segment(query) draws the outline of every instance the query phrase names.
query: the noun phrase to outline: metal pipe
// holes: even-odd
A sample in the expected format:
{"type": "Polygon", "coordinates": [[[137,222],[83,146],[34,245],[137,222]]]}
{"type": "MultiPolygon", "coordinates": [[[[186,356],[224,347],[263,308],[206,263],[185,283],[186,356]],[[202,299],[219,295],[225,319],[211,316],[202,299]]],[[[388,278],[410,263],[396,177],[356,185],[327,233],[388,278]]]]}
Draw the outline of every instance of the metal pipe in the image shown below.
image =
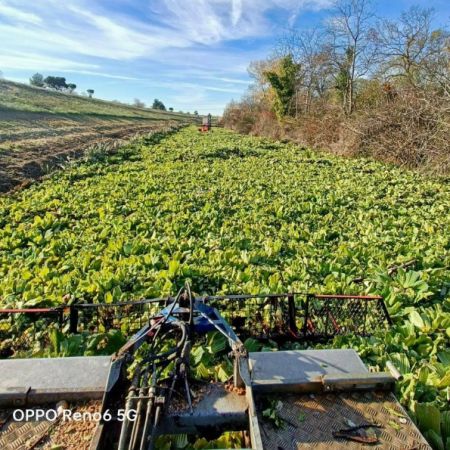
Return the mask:
{"type": "Polygon", "coordinates": [[[147,407],[144,425],[143,432],[141,439],[141,443],[140,450],[145,450],[147,446],[146,445],[150,427],[150,419],[151,411],[153,408],[154,399],[153,397],[147,402],[147,407]]]}
{"type": "Polygon", "coordinates": [[[135,397],[136,391],[139,386],[140,377],[142,368],[138,366],[134,374],[132,382],[130,388],[125,408],[125,415],[122,424],[121,432],[118,446],[118,450],[126,450],[129,432],[130,430],[130,422],[128,419],[128,415],[129,411],[133,408],[133,397],[135,397]]]}
{"type": "Polygon", "coordinates": [[[391,361],[387,361],[386,366],[392,376],[398,381],[399,381],[403,380],[403,376],[399,371],[394,365],[391,361]]]}
{"type": "MultiPolygon", "coordinates": [[[[145,396],[145,392],[148,387],[148,367],[147,367],[144,374],[139,394],[138,401],[136,408],[136,420],[134,421],[131,435],[130,440],[129,450],[133,450],[137,443],[140,428],[141,420],[141,413],[142,409],[145,399],[149,399],[149,397],[145,396]]],[[[136,401],[136,398],[133,398],[133,401],[136,401]]]]}
{"type": "Polygon", "coordinates": [[[193,415],[193,409],[192,404],[190,391],[188,383],[187,376],[185,376],[184,379],[185,383],[185,387],[187,396],[188,404],[189,404],[190,414],[193,415]]]}
{"type": "Polygon", "coordinates": [[[148,448],[148,450],[153,450],[154,448],[155,441],[156,435],[156,429],[159,422],[160,414],[161,410],[161,406],[158,405],[156,409],[154,425],[153,427],[151,436],[148,448]]]}
{"type": "Polygon", "coordinates": [[[157,379],[156,366],[153,362],[153,369],[151,377],[151,385],[149,395],[153,398],[150,398],[147,404],[147,407],[145,419],[143,432],[141,442],[140,450],[147,450],[147,440],[151,424],[151,412],[153,408],[156,391],[156,383],[157,379]]]}

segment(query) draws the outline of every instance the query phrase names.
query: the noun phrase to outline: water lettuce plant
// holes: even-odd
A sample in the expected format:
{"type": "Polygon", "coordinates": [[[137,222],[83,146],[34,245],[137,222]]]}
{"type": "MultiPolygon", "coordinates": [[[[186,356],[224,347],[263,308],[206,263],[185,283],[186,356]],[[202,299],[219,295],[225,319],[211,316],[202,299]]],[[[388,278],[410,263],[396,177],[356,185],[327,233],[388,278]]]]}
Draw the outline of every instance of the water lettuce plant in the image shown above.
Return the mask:
{"type": "MultiPolygon", "coordinates": [[[[35,186],[0,198],[0,307],[32,307],[55,306],[72,302],[113,302],[171,295],[188,279],[197,294],[252,294],[295,291],[344,294],[382,294],[395,323],[390,331],[367,338],[341,336],[327,346],[356,348],[366,363],[384,371],[386,360],[391,359],[405,375],[396,392],[435,448],[447,448],[450,389],[450,273],[450,188],[447,180],[425,179],[415,173],[367,159],[347,159],[287,144],[218,130],[202,134],[192,127],[161,139],[139,139],[111,155],[72,166],[35,186]],[[414,259],[414,266],[390,270],[414,259]],[[356,278],[362,279],[362,283],[351,282],[356,278]]],[[[218,378],[210,369],[211,352],[199,347],[194,354],[198,376],[209,380],[218,378]]],[[[219,378],[224,380],[230,372],[226,363],[219,378]]]]}

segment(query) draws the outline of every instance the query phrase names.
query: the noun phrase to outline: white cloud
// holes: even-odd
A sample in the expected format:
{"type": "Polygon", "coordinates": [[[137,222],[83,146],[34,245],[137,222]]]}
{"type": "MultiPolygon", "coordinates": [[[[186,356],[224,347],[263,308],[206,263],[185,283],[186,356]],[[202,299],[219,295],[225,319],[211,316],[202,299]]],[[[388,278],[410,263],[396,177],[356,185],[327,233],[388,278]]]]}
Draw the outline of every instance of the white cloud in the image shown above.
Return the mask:
{"type": "Polygon", "coordinates": [[[182,36],[172,33],[168,30],[161,27],[140,23],[130,19],[123,20],[122,24],[103,15],[69,5],[68,8],[76,14],[80,20],[82,16],[86,21],[85,25],[92,37],[90,45],[87,45],[84,51],[88,54],[106,57],[113,59],[131,60],[151,54],[158,50],[174,47],[179,48],[187,47],[191,44],[182,36]]]}
{"type": "Polygon", "coordinates": [[[292,15],[306,9],[320,9],[328,5],[331,0],[189,0],[160,0],[153,8],[160,16],[161,21],[175,30],[181,30],[191,40],[208,46],[219,42],[252,37],[264,36],[270,34],[271,30],[269,14],[271,10],[283,10],[288,12],[292,15]]]}
{"type": "Polygon", "coordinates": [[[201,86],[203,89],[213,91],[220,92],[235,93],[240,94],[244,91],[242,89],[224,88],[220,87],[206,86],[201,86]]]}
{"type": "Polygon", "coordinates": [[[15,53],[6,54],[1,56],[1,65],[2,69],[6,68],[10,68],[35,71],[38,70],[72,71],[79,71],[83,69],[98,69],[98,65],[76,62],[60,58],[45,56],[35,56],[34,54],[21,52],[13,52],[15,53]]]}
{"type": "MultiPolygon", "coordinates": [[[[90,76],[137,82],[144,88],[157,89],[173,94],[173,106],[182,105],[203,104],[216,107],[229,94],[242,94],[250,80],[246,82],[248,61],[265,57],[269,51],[257,39],[267,37],[282,29],[284,23],[276,22],[271,13],[275,10],[277,19],[284,14],[285,23],[296,18],[305,9],[319,9],[327,5],[330,0],[148,0],[35,0],[0,0],[0,34],[2,41],[0,48],[0,70],[8,69],[6,76],[22,76],[36,71],[77,73],[90,76]],[[245,45],[239,47],[234,41],[245,40],[245,45]],[[255,38],[253,47],[248,43],[255,38]]],[[[135,96],[144,95],[138,91],[135,96]]]]}
{"type": "Polygon", "coordinates": [[[8,19],[15,21],[30,23],[34,23],[34,24],[42,22],[41,18],[34,14],[27,13],[9,6],[5,4],[0,4],[0,16],[6,17],[8,19]]]}
{"type": "Polygon", "coordinates": [[[124,80],[137,81],[144,81],[144,79],[140,78],[126,76],[118,75],[114,75],[106,73],[92,71],[82,70],[67,69],[65,70],[60,70],[63,72],[82,74],[86,75],[90,75],[100,77],[116,79],[124,80]]]}
{"type": "MultiPolygon", "coordinates": [[[[21,51],[35,51],[38,55],[47,54],[60,56],[69,54],[114,60],[128,61],[151,57],[170,59],[170,55],[163,54],[182,49],[204,49],[228,41],[267,35],[271,32],[270,19],[267,13],[273,8],[289,10],[291,15],[303,7],[317,8],[322,6],[329,0],[156,0],[140,16],[110,11],[107,4],[96,0],[42,0],[32,3],[27,0],[2,0],[0,7],[0,15],[6,15],[12,24],[0,24],[0,32],[7,44],[1,47],[21,51]]],[[[127,3],[142,8],[137,0],[127,3]]],[[[245,71],[245,64],[241,64],[240,71],[245,71]]]]}
{"type": "Polygon", "coordinates": [[[229,78],[216,76],[196,76],[193,78],[201,79],[217,81],[224,82],[224,83],[239,84],[248,85],[250,82],[250,80],[245,80],[229,78]]]}
{"type": "Polygon", "coordinates": [[[240,19],[241,19],[243,11],[243,0],[232,0],[232,15],[231,13],[233,27],[234,26],[236,26],[240,19]]]}
{"type": "Polygon", "coordinates": [[[143,84],[150,87],[163,88],[174,91],[178,91],[190,93],[201,92],[204,94],[208,91],[242,94],[245,89],[230,88],[218,86],[213,86],[209,85],[175,81],[169,80],[165,81],[157,80],[147,80],[143,82],[143,84]]]}

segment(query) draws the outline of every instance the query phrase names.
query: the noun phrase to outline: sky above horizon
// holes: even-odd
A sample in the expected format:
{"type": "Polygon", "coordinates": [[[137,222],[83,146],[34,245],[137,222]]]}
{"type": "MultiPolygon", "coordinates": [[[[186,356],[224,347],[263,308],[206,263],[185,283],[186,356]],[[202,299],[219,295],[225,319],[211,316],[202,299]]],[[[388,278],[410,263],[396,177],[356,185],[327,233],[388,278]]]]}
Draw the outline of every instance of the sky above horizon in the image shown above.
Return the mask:
{"type": "MultiPolygon", "coordinates": [[[[289,25],[308,28],[320,22],[329,6],[329,0],[75,0],[0,0],[0,68],[6,79],[25,83],[35,73],[66,77],[67,82],[76,83],[78,93],[91,89],[95,89],[95,97],[107,100],[117,100],[128,103],[138,98],[150,106],[155,98],[162,100],[167,107],[190,112],[197,110],[202,114],[221,114],[225,105],[232,99],[239,99],[251,81],[247,74],[247,67],[252,60],[261,59],[269,55],[276,38],[289,25]]],[[[391,18],[397,17],[401,11],[415,4],[436,8],[438,25],[446,24],[450,15],[450,4],[445,0],[414,1],[408,0],[381,0],[375,3],[379,15],[391,18]]]]}

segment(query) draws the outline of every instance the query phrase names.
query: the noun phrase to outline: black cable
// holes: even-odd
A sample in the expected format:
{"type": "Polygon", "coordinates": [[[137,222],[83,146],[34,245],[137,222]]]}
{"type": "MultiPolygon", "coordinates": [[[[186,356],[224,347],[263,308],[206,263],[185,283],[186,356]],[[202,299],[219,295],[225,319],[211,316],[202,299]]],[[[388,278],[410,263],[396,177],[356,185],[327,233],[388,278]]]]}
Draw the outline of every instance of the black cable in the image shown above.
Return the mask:
{"type": "MultiPolygon", "coordinates": [[[[190,331],[193,326],[193,320],[194,300],[188,283],[186,283],[185,288],[189,296],[190,305],[189,322],[190,328],[184,321],[176,320],[168,323],[169,319],[172,315],[176,305],[179,304],[183,291],[183,287],[179,290],[171,306],[162,319],[161,319],[151,327],[149,332],[156,330],[151,338],[151,344],[148,356],[141,361],[138,366],[139,372],[142,372],[142,366],[147,364],[147,371],[150,364],[153,366],[153,373],[152,378],[162,374],[165,369],[182,354],[190,338],[190,331]],[[181,332],[181,336],[177,338],[177,343],[174,347],[164,352],[155,354],[155,348],[157,341],[160,342],[171,334],[178,331],[181,332]]],[[[151,425],[150,421],[151,411],[154,405],[154,400],[150,399],[147,405],[147,410],[145,413],[145,420],[143,433],[141,441],[141,449],[150,433],[150,438],[149,448],[153,448],[155,440],[155,432],[160,418],[161,408],[158,404],[156,409],[153,427],[149,434],[151,425]]],[[[135,441],[137,436],[133,436],[135,441]]]]}
{"type": "MultiPolygon", "coordinates": [[[[173,327],[177,327],[181,330],[182,334],[181,339],[177,342],[177,346],[163,353],[157,354],[158,355],[153,354],[142,360],[140,364],[145,364],[153,361],[166,359],[168,357],[181,351],[187,339],[189,333],[185,323],[177,321],[176,322],[172,322],[167,326],[173,327]]],[[[162,327],[157,330],[161,330],[162,327]]],[[[167,334],[166,332],[163,336],[167,334]]],[[[156,339],[156,334],[155,337],[156,339]]]]}
{"type": "Polygon", "coordinates": [[[194,298],[193,298],[189,283],[186,280],[185,285],[185,286],[189,299],[190,305],[189,320],[188,324],[189,322],[190,331],[193,332],[193,323],[194,303],[194,298]]]}
{"type": "Polygon", "coordinates": [[[162,320],[157,323],[161,326],[159,326],[154,336],[153,335],[152,345],[150,349],[150,352],[152,352],[156,341],[156,338],[162,326],[166,323],[168,319],[171,315],[175,307],[181,296],[183,289],[184,288],[181,288],[178,293],[173,303],[171,308],[167,313],[162,320]]]}

